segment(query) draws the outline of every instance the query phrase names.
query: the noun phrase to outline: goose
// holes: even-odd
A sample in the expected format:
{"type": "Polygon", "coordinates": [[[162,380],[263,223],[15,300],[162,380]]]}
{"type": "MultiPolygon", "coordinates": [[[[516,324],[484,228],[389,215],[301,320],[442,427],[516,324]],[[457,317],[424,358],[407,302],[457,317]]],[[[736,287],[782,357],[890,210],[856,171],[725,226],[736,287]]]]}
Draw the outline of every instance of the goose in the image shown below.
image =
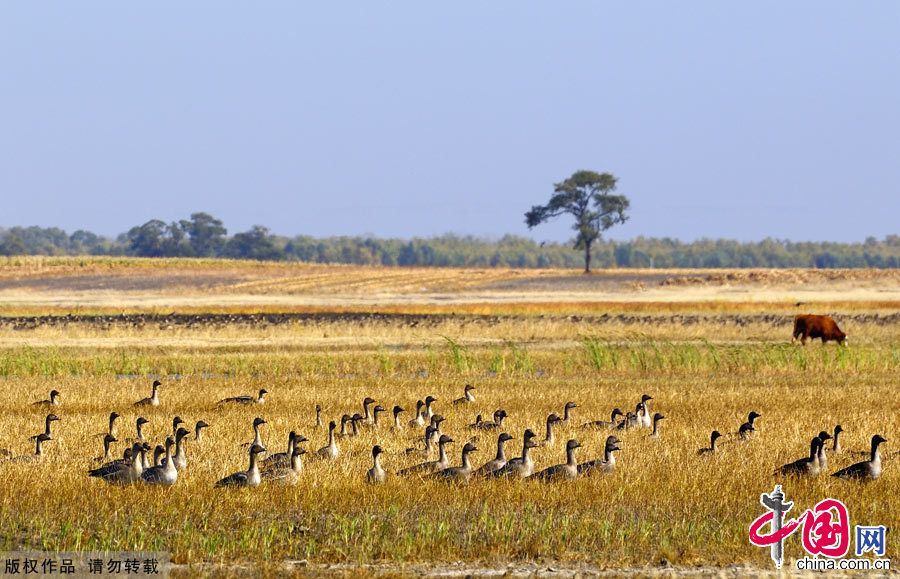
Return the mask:
{"type": "Polygon", "coordinates": [[[196,423],[195,427],[194,442],[197,443],[201,442],[202,439],[203,429],[207,428],[211,425],[202,420],[200,420],[196,423]]]}
{"type": "Polygon", "coordinates": [[[118,461],[107,466],[89,471],[89,476],[99,478],[110,484],[119,485],[124,485],[131,484],[140,480],[144,469],[141,454],[145,449],[150,447],[146,443],[136,442],[132,445],[131,452],[131,458],[126,461],[118,461]]]}
{"type": "Polygon", "coordinates": [[[137,402],[133,405],[137,407],[146,406],[159,406],[160,402],[158,394],[158,390],[162,384],[159,380],[155,380],[152,384],[152,392],[150,397],[142,399],[137,402]]]}
{"type": "Polygon", "coordinates": [[[834,427],[833,434],[833,445],[831,451],[836,454],[841,453],[842,448],[839,440],[839,436],[843,431],[843,427],[839,424],[834,427]]]}
{"type": "Polygon", "coordinates": [[[379,426],[379,414],[385,412],[385,408],[379,404],[373,408],[372,415],[372,426],[376,428],[379,426]]]}
{"type": "Polygon", "coordinates": [[[268,391],[264,389],[260,389],[256,397],[249,395],[242,395],[223,399],[219,401],[219,404],[226,404],[230,403],[241,404],[261,404],[265,403],[265,397],[268,393],[268,391]]]}
{"type": "Polygon", "coordinates": [[[565,404],[564,409],[564,414],[561,420],[565,425],[571,424],[574,420],[570,421],[571,415],[571,411],[579,406],[575,401],[570,401],[565,404]]]}
{"type": "Polygon", "coordinates": [[[660,421],[666,418],[665,416],[658,412],[656,412],[653,417],[652,430],[650,437],[654,439],[658,439],[660,435],[659,432],[659,427],[658,425],[660,421]]]}
{"type": "Polygon", "coordinates": [[[697,455],[705,455],[714,454],[717,450],[717,446],[716,441],[722,435],[716,430],[711,433],[711,439],[710,447],[706,448],[702,448],[697,451],[697,455]]]}
{"type": "Polygon", "coordinates": [[[10,458],[9,461],[15,463],[20,463],[40,461],[43,457],[43,453],[42,446],[44,442],[53,440],[51,436],[45,433],[42,433],[34,437],[35,445],[35,453],[10,458]]]}
{"type": "MultiPolygon", "coordinates": [[[[184,440],[190,433],[186,428],[179,428],[175,434],[175,453],[172,459],[174,462],[176,468],[180,471],[186,470],[187,462],[184,446],[184,440]]],[[[168,458],[163,461],[168,460],[168,458]]]]}
{"type": "Polygon", "coordinates": [[[761,415],[754,411],[750,411],[747,421],[740,426],[738,433],[741,440],[749,440],[753,432],[755,432],[755,420],[761,417],[761,415]]]}
{"type": "Polygon", "coordinates": [[[352,417],[348,414],[343,414],[340,420],[340,432],[336,435],[338,438],[342,438],[350,436],[350,434],[347,430],[347,424],[352,421],[352,417]]]}
{"type": "Polygon", "coordinates": [[[457,406],[475,402],[475,398],[472,393],[476,388],[470,384],[466,384],[464,389],[464,393],[463,397],[458,398],[452,401],[452,405],[457,406]]]}
{"type": "Polygon", "coordinates": [[[101,462],[105,461],[109,459],[110,448],[112,443],[118,442],[118,439],[113,436],[107,433],[102,439],[103,449],[103,455],[95,458],[93,462],[101,462]]]}
{"type": "Polygon", "coordinates": [[[266,447],[263,442],[261,436],[260,430],[260,426],[267,423],[264,419],[260,417],[256,417],[253,422],[252,426],[254,433],[254,437],[253,441],[249,443],[245,443],[240,446],[244,447],[248,447],[254,444],[260,446],[265,449],[266,447]]]}
{"type": "Polygon", "coordinates": [[[423,412],[424,407],[425,403],[421,400],[417,400],[416,405],[416,413],[415,418],[408,422],[408,426],[413,427],[421,427],[426,425],[426,421],[423,412]]]}
{"type": "Polygon", "coordinates": [[[508,415],[505,410],[499,409],[493,413],[493,422],[484,421],[478,422],[477,419],[475,424],[470,425],[469,429],[492,430],[496,430],[502,428],[503,422],[508,415]]]}
{"type": "Polygon", "coordinates": [[[614,452],[621,450],[619,446],[620,440],[615,436],[608,436],[605,442],[604,449],[604,458],[598,459],[579,464],[577,470],[579,474],[586,475],[597,473],[601,473],[608,474],[614,472],[616,461],[614,452]]]}
{"type": "Polygon", "coordinates": [[[824,431],[820,431],[818,437],[823,443],[819,445],[817,457],[818,458],[819,466],[821,470],[827,470],[828,460],[826,454],[824,445],[826,441],[831,439],[832,437],[830,434],[824,431]]]}
{"type": "Polygon", "coordinates": [[[364,411],[363,417],[366,424],[372,424],[373,420],[372,416],[370,412],[370,406],[376,402],[372,397],[366,397],[362,403],[364,411]]]}
{"type": "Polygon", "coordinates": [[[433,406],[434,401],[435,402],[439,400],[435,397],[428,395],[425,400],[425,404],[424,419],[430,419],[434,415],[433,406]]]}
{"type": "Polygon", "coordinates": [[[446,420],[443,416],[439,414],[434,414],[431,418],[430,424],[435,430],[436,434],[441,435],[441,428],[440,430],[441,424],[446,420]]]}
{"type": "Polygon", "coordinates": [[[143,470],[141,477],[142,481],[147,484],[163,486],[169,486],[173,485],[177,482],[178,474],[171,452],[175,442],[172,436],[167,436],[165,443],[165,460],[162,464],[143,470]]]}
{"type": "Polygon", "coordinates": [[[547,447],[551,447],[555,445],[555,436],[553,428],[555,424],[559,423],[562,419],[557,414],[553,413],[546,418],[546,434],[544,439],[539,444],[539,446],[547,447]]]}
{"type": "Polygon", "coordinates": [[[548,482],[560,480],[574,480],[578,475],[579,470],[574,451],[582,445],[575,439],[569,439],[566,445],[566,451],[567,461],[563,464],[559,464],[549,467],[530,476],[527,478],[548,482]]]}
{"type": "Polygon", "coordinates": [[[145,469],[155,466],[162,466],[162,465],[166,451],[165,447],[161,445],[157,445],[154,449],[153,457],[153,461],[152,465],[145,465],[145,469]]]}
{"type": "Polygon", "coordinates": [[[60,405],[60,393],[54,389],[49,392],[49,399],[37,401],[30,404],[33,406],[56,406],[60,405]]]}
{"type": "Polygon", "coordinates": [[[433,454],[434,448],[433,442],[437,434],[437,429],[430,425],[426,427],[424,437],[424,449],[408,448],[404,451],[408,455],[420,456],[424,458],[428,458],[433,454]]]}
{"type": "Polygon", "coordinates": [[[639,405],[639,409],[637,410],[639,422],[638,426],[645,428],[651,428],[651,417],[647,402],[653,399],[653,398],[647,394],[643,394],[639,405]]]}
{"type": "MultiPolygon", "coordinates": [[[[48,436],[52,436],[51,427],[52,422],[60,420],[58,416],[50,412],[45,418],[45,428],[44,433],[48,436]]],[[[32,436],[29,440],[36,440],[37,436],[32,436]]]]}
{"type": "Polygon", "coordinates": [[[264,459],[260,463],[264,468],[285,467],[289,467],[291,463],[294,449],[300,444],[307,441],[306,437],[301,435],[297,435],[294,431],[290,431],[288,438],[287,451],[270,455],[264,459]]]}
{"type": "Polygon", "coordinates": [[[180,416],[176,416],[173,418],[172,427],[172,435],[175,436],[180,426],[180,425],[185,424],[185,422],[180,416]]]}
{"type": "Polygon", "coordinates": [[[261,477],[266,480],[278,482],[284,484],[294,484],[299,480],[299,475],[303,468],[302,455],[306,453],[306,450],[296,445],[291,453],[289,463],[268,468],[261,472],[261,477]]]}
{"type": "Polygon", "coordinates": [[[128,465],[133,459],[135,455],[135,446],[139,447],[146,443],[135,442],[131,447],[124,450],[122,458],[112,460],[92,469],[88,470],[89,476],[98,476],[117,468],[121,465],[128,465]]]}
{"type": "Polygon", "coordinates": [[[322,409],[320,404],[315,404],[315,428],[318,429],[323,426],[321,415],[322,409]]]}
{"type": "Polygon", "coordinates": [[[108,425],[108,431],[94,435],[101,438],[108,434],[114,437],[118,436],[117,435],[117,426],[116,421],[120,416],[117,412],[113,411],[109,416],[108,425]]]}
{"type": "Polygon", "coordinates": [[[377,484],[384,483],[387,477],[387,473],[382,467],[380,463],[380,457],[384,450],[379,445],[375,445],[372,450],[373,466],[367,471],[366,478],[367,482],[371,484],[377,484]]]}
{"type": "Polygon", "coordinates": [[[350,424],[351,428],[350,437],[357,437],[359,434],[359,424],[364,421],[364,417],[358,413],[355,413],[351,418],[350,424]]]}
{"type": "Polygon", "coordinates": [[[625,415],[620,408],[614,408],[612,412],[610,421],[599,420],[586,423],[580,427],[584,429],[614,429],[617,425],[617,417],[625,415]]]}
{"type": "Polygon", "coordinates": [[[442,435],[438,441],[439,451],[439,459],[436,461],[428,461],[409,467],[398,472],[398,476],[405,476],[413,474],[426,474],[441,471],[449,466],[449,462],[446,451],[446,445],[455,441],[447,435],[442,435]]]}
{"type": "Polygon", "coordinates": [[[224,487],[256,487],[261,483],[262,477],[257,462],[258,455],[265,452],[265,448],[257,444],[252,444],[249,449],[249,468],[245,471],[236,472],[216,482],[214,486],[219,488],[224,487]]]}
{"type": "Polygon", "coordinates": [[[314,458],[332,460],[336,459],[339,455],[339,448],[336,441],[335,436],[336,423],[330,420],[329,425],[328,443],[326,446],[319,449],[314,456],[314,458]]]}
{"type": "Polygon", "coordinates": [[[872,437],[871,444],[870,460],[859,462],[835,472],[832,476],[847,480],[855,479],[874,480],[880,477],[882,469],[879,446],[888,440],[877,434],[872,437]]]}
{"type": "Polygon", "coordinates": [[[434,473],[432,476],[440,480],[450,481],[462,483],[468,482],[472,474],[472,468],[470,460],[470,454],[478,451],[477,445],[469,442],[464,445],[462,452],[461,466],[457,467],[449,467],[434,473]]]}
{"type": "Polygon", "coordinates": [[[403,427],[400,418],[401,413],[405,412],[405,409],[398,405],[395,405],[392,410],[394,422],[393,429],[398,431],[403,429],[403,427]]]}
{"type": "Polygon", "coordinates": [[[642,410],[642,403],[638,403],[635,408],[635,412],[628,412],[625,416],[624,420],[619,423],[616,427],[619,430],[625,430],[639,427],[641,424],[641,420],[639,415],[642,410]]]}
{"type": "Polygon", "coordinates": [[[535,448],[537,445],[533,439],[536,435],[530,429],[526,429],[523,438],[523,447],[522,456],[511,459],[501,468],[493,472],[490,476],[497,477],[526,478],[532,474],[534,469],[534,463],[533,459],[530,455],[530,449],[535,448]]]}
{"type": "Polygon", "coordinates": [[[144,442],[145,438],[143,432],[143,425],[149,423],[149,420],[141,416],[138,416],[135,422],[135,430],[136,434],[134,438],[125,439],[127,443],[137,443],[144,442]]]}
{"type": "Polygon", "coordinates": [[[818,475],[821,469],[818,459],[819,450],[822,445],[822,441],[820,437],[816,436],[810,441],[810,447],[809,456],[801,458],[790,463],[784,465],[775,471],[774,475],[789,476],[803,476],[814,477],[818,475]]]}
{"type": "Polygon", "coordinates": [[[509,434],[504,432],[499,435],[497,445],[497,451],[495,459],[491,460],[486,463],[475,472],[475,476],[488,476],[495,472],[504,466],[507,462],[505,451],[505,443],[514,438],[509,434]]]}

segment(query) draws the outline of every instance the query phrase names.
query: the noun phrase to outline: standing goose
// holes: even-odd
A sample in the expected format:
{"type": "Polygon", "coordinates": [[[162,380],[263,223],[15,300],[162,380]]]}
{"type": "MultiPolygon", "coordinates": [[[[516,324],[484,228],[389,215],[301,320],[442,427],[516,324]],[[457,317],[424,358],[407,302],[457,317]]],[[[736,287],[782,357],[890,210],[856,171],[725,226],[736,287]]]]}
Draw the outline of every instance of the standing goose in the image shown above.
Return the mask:
{"type": "Polygon", "coordinates": [[[613,408],[610,421],[599,420],[590,422],[583,424],[581,428],[588,429],[615,429],[618,423],[617,417],[625,415],[620,408],[613,408]]]}
{"type": "Polygon", "coordinates": [[[833,445],[831,451],[835,454],[840,454],[842,449],[840,442],[839,437],[843,430],[842,426],[839,424],[834,427],[833,434],[833,445]]]}
{"type": "Polygon", "coordinates": [[[149,468],[153,466],[162,466],[166,452],[165,446],[158,445],[154,448],[152,465],[145,465],[145,469],[149,468]]]}
{"type": "Polygon", "coordinates": [[[405,412],[405,409],[398,405],[395,405],[392,410],[394,422],[393,429],[397,431],[403,430],[403,427],[400,418],[401,413],[405,412]]]}
{"type": "Polygon", "coordinates": [[[323,424],[321,416],[322,409],[320,404],[315,404],[315,428],[317,429],[321,428],[323,424]]]}
{"type": "MultiPolygon", "coordinates": [[[[52,422],[60,420],[59,417],[52,413],[49,413],[45,418],[45,426],[44,433],[48,436],[52,436],[51,427],[52,422]]],[[[29,440],[36,440],[37,436],[32,436],[29,440]]]]}
{"type": "Polygon", "coordinates": [[[426,458],[430,457],[433,453],[434,449],[434,440],[437,435],[437,429],[433,426],[430,425],[426,427],[424,437],[424,449],[408,448],[404,451],[408,455],[414,455],[426,458]]]}
{"type": "Polygon", "coordinates": [[[774,475],[789,476],[803,476],[814,477],[818,475],[821,469],[819,463],[818,456],[819,450],[822,445],[822,440],[817,436],[810,441],[810,447],[809,456],[801,458],[790,463],[784,465],[775,471],[774,475]]]}
{"type": "Polygon", "coordinates": [[[436,434],[442,434],[441,429],[441,424],[446,420],[443,416],[439,414],[434,414],[431,418],[430,424],[434,429],[436,434]]]}
{"type": "Polygon", "coordinates": [[[261,404],[265,403],[265,397],[268,393],[268,391],[264,389],[260,389],[256,397],[249,395],[242,395],[223,399],[219,401],[219,404],[226,404],[230,403],[239,404],[261,404]]]}
{"type": "Polygon", "coordinates": [[[197,443],[201,442],[202,438],[203,430],[211,426],[203,420],[199,420],[196,424],[195,427],[194,442],[197,443]]]}
{"type": "Polygon", "coordinates": [[[340,420],[340,432],[336,436],[340,439],[351,435],[347,430],[347,424],[352,421],[352,417],[348,414],[343,414],[340,420]]]}
{"type": "Polygon", "coordinates": [[[449,466],[449,460],[446,451],[446,445],[455,441],[447,435],[441,435],[438,443],[439,449],[439,459],[436,461],[428,461],[409,467],[398,472],[398,476],[405,476],[413,474],[426,474],[441,471],[449,466]]]}
{"type": "Polygon", "coordinates": [[[294,485],[299,479],[299,475],[303,468],[302,455],[306,453],[305,449],[295,446],[291,453],[289,463],[267,468],[261,472],[261,477],[266,480],[280,482],[278,483],[294,485]]]}
{"type": "Polygon", "coordinates": [[[462,455],[461,466],[457,467],[449,467],[434,473],[434,477],[443,480],[464,483],[468,482],[472,474],[472,468],[470,460],[470,454],[479,450],[473,443],[470,442],[465,444],[462,450],[462,455]]]}
{"type": "Polygon", "coordinates": [[[561,422],[565,425],[569,425],[573,423],[574,419],[570,420],[572,417],[572,410],[578,407],[577,403],[573,401],[570,401],[565,404],[564,409],[564,413],[561,422]]]}
{"type": "Polygon", "coordinates": [[[376,402],[372,397],[366,397],[362,403],[364,411],[363,417],[366,424],[373,424],[373,419],[370,410],[370,406],[376,402]]]}
{"type": "Polygon", "coordinates": [[[820,470],[827,470],[828,461],[825,450],[825,442],[833,437],[830,434],[824,431],[820,431],[818,437],[822,443],[819,447],[817,456],[820,470]]]}
{"type": "Polygon", "coordinates": [[[366,479],[369,484],[377,484],[384,483],[387,477],[387,473],[382,467],[380,463],[380,457],[384,450],[379,445],[375,445],[372,450],[373,466],[367,472],[366,479]]]}
{"type": "Polygon", "coordinates": [[[109,434],[105,434],[102,440],[103,450],[103,455],[95,458],[93,462],[101,462],[109,460],[110,450],[111,445],[119,440],[113,436],[109,434]]]}
{"type": "Polygon", "coordinates": [[[109,416],[108,425],[108,431],[94,435],[101,438],[108,434],[115,438],[117,435],[117,425],[116,421],[120,416],[117,412],[113,411],[109,416]]]}
{"type": "Polygon", "coordinates": [[[172,459],[174,462],[176,468],[180,471],[186,470],[187,462],[184,446],[184,440],[190,433],[186,428],[179,428],[175,434],[175,453],[172,459]]]}
{"type": "Polygon", "coordinates": [[[259,485],[261,481],[261,474],[257,462],[258,455],[265,452],[265,448],[257,444],[253,444],[249,449],[249,466],[247,470],[234,473],[222,479],[215,483],[214,487],[255,487],[259,485]]]}
{"type": "Polygon", "coordinates": [[[145,441],[145,437],[143,433],[143,425],[149,423],[149,420],[141,416],[138,416],[135,422],[135,431],[136,433],[134,439],[126,439],[126,442],[131,442],[132,444],[136,442],[141,443],[145,441]]]}
{"type": "Polygon", "coordinates": [[[147,484],[163,486],[169,486],[173,485],[177,482],[178,474],[171,452],[175,442],[172,436],[167,436],[165,443],[165,459],[162,464],[145,469],[141,475],[142,481],[147,484]]]}
{"type": "Polygon", "coordinates": [[[288,438],[287,451],[270,455],[264,459],[260,463],[264,468],[283,467],[290,467],[294,449],[300,444],[307,441],[306,436],[298,435],[293,431],[291,431],[288,438]]]}
{"type": "Polygon", "coordinates": [[[651,428],[651,417],[647,402],[653,399],[653,398],[647,394],[643,394],[637,411],[639,423],[638,426],[645,428],[651,428]]]}
{"type": "Polygon", "coordinates": [[[49,392],[49,399],[37,401],[32,403],[32,406],[58,406],[60,403],[60,393],[54,389],[49,392]]]}
{"type": "Polygon", "coordinates": [[[494,413],[492,422],[484,421],[470,425],[469,429],[492,430],[497,430],[502,428],[503,422],[508,416],[505,410],[501,409],[497,409],[494,413]]]}
{"type": "Polygon", "coordinates": [[[495,459],[489,461],[481,467],[475,472],[475,476],[488,476],[492,474],[503,467],[507,462],[505,451],[505,443],[514,438],[509,434],[504,432],[499,435],[497,445],[497,451],[495,459]]]}
{"type": "Polygon", "coordinates": [[[131,484],[140,480],[144,469],[141,454],[145,449],[146,443],[135,442],[132,446],[131,451],[131,458],[126,461],[119,461],[103,467],[88,472],[89,476],[99,478],[110,484],[121,485],[131,484]]]}
{"type": "Polygon", "coordinates": [[[45,433],[42,433],[34,437],[35,443],[35,454],[28,454],[15,457],[9,459],[10,462],[19,463],[23,463],[39,461],[43,458],[43,454],[42,447],[43,443],[52,440],[51,436],[45,433]]]}
{"type": "Polygon", "coordinates": [[[475,387],[469,384],[465,384],[464,393],[463,397],[453,400],[452,403],[455,406],[462,405],[475,402],[475,398],[472,393],[475,389],[475,387]]]}
{"type": "Polygon", "coordinates": [[[378,404],[373,408],[372,415],[372,426],[376,428],[379,426],[379,414],[385,412],[385,408],[382,405],[378,404]]]}
{"type": "Polygon", "coordinates": [[[573,480],[577,478],[579,470],[574,451],[582,445],[575,439],[571,439],[567,441],[566,449],[567,461],[563,464],[559,464],[552,466],[532,475],[527,478],[548,482],[560,480],[573,480]]]}
{"type": "Polygon", "coordinates": [[[708,455],[716,453],[717,449],[717,439],[721,437],[721,434],[716,430],[711,433],[711,439],[710,447],[706,448],[702,448],[697,451],[697,455],[708,455]]]}
{"type": "MultiPolygon", "coordinates": [[[[89,476],[96,477],[101,476],[123,465],[129,465],[135,456],[135,449],[141,447],[143,443],[135,442],[132,446],[123,452],[123,457],[105,463],[95,468],[88,470],[89,476]]],[[[138,457],[140,457],[139,450],[138,451],[138,457]]]]}
{"type": "Polygon", "coordinates": [[[155,380],[152,384],[152,392],[150,397],[142,399],[137,402],[133,405],[137,407],[146,406],[153,406],[155,407],[160,405],[160,402],[158,394],[159,389],[162,384],[159,380],[155,380]]]}
{"type": "Polygon", "coordinates": [[[358,413],[355,413],[351,418],[350,424],[351,426],[351,431],[350,436],[355,437],[359,436],[359,424],[364,421],[364,417],[358,413]]]}
{"type": "Polygon", "coordinates": [[[754,411],[750,411],[747,421],[740,426],[738,433],[740,439],[745,441],[750,439],[751,435],[755,432],[755,420],[761,417],[761,415],[754,411]]]}
{"type": "Polygon", "coordinates": [[[604,457],[601,459],[597,459],[583,463],[578,465],[578,473],[584,475],[588,475],[596,473],[601,473],[608,474],[614,471],[616,461],[614,452],[621,450],[619,446],[620,440],[615,436],[608,436],[605,442],[604,451],[604,457]]]}
{"type": "Polygon", "coordinates": [[[836,472],[832,476],[847,480],[855,479],[866,480],[874,480],[880,477],[882,470],[881,460],[879,450],[879,446],[888,440],[877,434],[872,437],[871,444],[870,460],[859,462],[836,472]]]}
{"type": "Polygon", "coordinates": [[[339,448],[336,441],[335,436],[336,423],[330,420],[329,425],[328,444],[317,451],[314,457],[318,459],[335,460],[339,455],[339,448]]]}
{"type": "Polygon", "coordinates": [[[553,413],[546,418],[546,432],[545,437],[539,444],[539,446],[547,447],[551,447],[555,445],[554,425],[562,421],[557,414],[553,413]]]}
{"type": "Polygon", "coordinates": [[[523,447],[522,456],[511,459],[502,467],[490,475],[496,477],[526,478],[532,474],[534,469],[534,463],[533,459],[530,455],[530,450],[538,445],[532,440],[536,437],[535,433],[527,428],[523,436],[523,447]]]}
{"type": "Polygon", "coordinates": [[[252,426],[254,433],[254,439],[249,443],[245,443],[240,446],[247,447],[251,446],[255,444],[265,449],[266,447],[263,442],[261,437],[260,426],[267,423],[264,419],[260,417],[256,417],[253,422],[252,426]]]}
{"type": "Polygon", "coordinates": [[[433,405],[434,402],[438,401],[438,399],[430,395],[426,397],[425,402],[424,419],[431,419],[434,414],[433,405]]]}
{"type": "Polygon", "coordinates": [[[624,420],[619,423],[616,427],[619,430],[626,430],[639,427],[641,424],[641,419],[639,415],[642,410],[642,403],[638,403],[635,408],[635,412],[628,412],[625,416],[624,420]]]}
{"type": "Polygon", "coordinates": [[[413,427],[421,427],[426,425],[426,420],[424,416],[423,410],[425,405],[422,400],[417,400],[416,405],[416,413],[415,418],[408,422],[408,426],[413,427]]]}
{"type": "Polygon", "coordinates": [[[654,439],[658,439],[660,435],[659,432],[659,422],[667,417],[658,412],[656,412],[653,417],[653,428],[650,437],[654,439]]]}

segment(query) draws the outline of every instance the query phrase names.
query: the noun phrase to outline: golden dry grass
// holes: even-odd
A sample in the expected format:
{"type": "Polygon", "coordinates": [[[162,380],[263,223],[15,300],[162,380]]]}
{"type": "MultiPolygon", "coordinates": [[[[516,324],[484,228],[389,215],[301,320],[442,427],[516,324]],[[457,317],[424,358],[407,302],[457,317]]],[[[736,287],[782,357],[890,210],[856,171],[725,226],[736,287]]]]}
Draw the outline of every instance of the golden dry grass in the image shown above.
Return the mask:
{"type": "MultiPolygon", "coordinates": [[[[171,551],[176,562],[224,564],[306,559],[313,563],[481,561],[489,566],[517,560],[587,562],[602,567],[655,565],[663,559],[677,565],[723,565],[738,562],[769,569],[768,553],[747,543],[747,526],[760,512],[759,493],[771,490],[773,468],[806,454],[810,437],[841,422],[849,449],[865,450],[872,433],[886,436],[885,452],[896,453],[900,422],[896,380],[900,366],[896,324],[848,321],[852,347],[788,345],[790,325],[725,323],[732,312],[791,314],[789,304],[749,304],[657,305],[650,323],[599,322],[592,307],[560,301],[547,307],[531,302],[508,311],[485,302],[467,314],[509,314],[489,323],[447,317],[413,325],[393,320],[366,322],[316,320],[275,326],[99,327],[82,324],[26,330],[0,329],[0,446],[25,454],[30,448],[27,438],[42,428],[42,412],[27,405],[56,387],[64,394],[61,418],[44,461],[34,469],[0,463],[0,499],[0,536],[6,549],[171,551]],[[454,439],[451,455],[455,463],[474,414],[507,408],[512,454],[518,453],[523,428],[541,429],[547,413],[560,411],[567,400],[577,401],[576,422],[607,417],[612,406],[632,407],[644,391],[655,397],[651,407],[666,414],[661,441],[648,440],[646,431],[627,431],[614,475],[552,485],[529,482],[480,481],[459,489],[430,481],[393,479],[381,488],[363,483],[373,443],[386,447],[385,466],[393,471],[413,463],[401,451],[420,437],[416,431],[393,432],[386,427],[341,442],[342,457],[334,464],[309,464],[297,486],[222,490],[211,486],[218,478],[247,466],[241,443],[249,440],[254,415],[267,419],[264,435],[270,450],[282,451],[291,428],[309,437],[311,451],[325,444],[325,433],[313,427],[313,405],[321,403],[328,418],[359,411],[362,397],[370,395],[389,408],[397,402],[411,411],[416,400],[432,393],[454,439]],[[101,446],[97,438],[111,409],[124,414],[119,430],[130,434],[137,414],[131,403],[145,395],[152,374],[164,375],[163,406],[145,412],[154,441],[169,431],[173,415],[213,424],[204,443],[188,446],[189,466],[172,489],[114,488],[84,475],[101,446]],[[746,444],[724,444],[720,456],[701,461],[695,454],[713,429],[734,433],[751,409],[762,413],[757,438],[746,444]],[[214,403],[225,396],[252,392],[262,386],[272,392],[264,407],[221,408],[214,403]],[[477,386],[478,403],[461,409],[449,406],[467,381],[477,386]],[[704,314],[702,321],[688,326],[666,316],[688,312],[704,314]],[[573,322],[569,313],[588,316],[573,322]]],[[[886,457],[884,477],[871,485],[849,483],[828,477],[784,483],[789,497],[802,509],[829,495],[847,502],[853,524],[900,525],[900,456],[886,457]]],[[[831,303],[839,316],[897,313],[892,303],[831,303]]],[[[581,459],[599,456],[605,434],[568,428],[559,433],[582,440],[581,459]]],[[[562,461],[562,443],[536,454],[539,468],[562,461]]],[[[492,457],[496,441],[482,434],[477,463],[492,457]]],[[[859,458],[843,454],[831,459],[832,472],[859,458]]],[[[788,560],[802,555],[798,541],[787,542],[788,560]]],[[[646,313],[623,301],[619,313],[646,313]]],[[[416,313],[444,314],[438,305],[416,313]]]]}

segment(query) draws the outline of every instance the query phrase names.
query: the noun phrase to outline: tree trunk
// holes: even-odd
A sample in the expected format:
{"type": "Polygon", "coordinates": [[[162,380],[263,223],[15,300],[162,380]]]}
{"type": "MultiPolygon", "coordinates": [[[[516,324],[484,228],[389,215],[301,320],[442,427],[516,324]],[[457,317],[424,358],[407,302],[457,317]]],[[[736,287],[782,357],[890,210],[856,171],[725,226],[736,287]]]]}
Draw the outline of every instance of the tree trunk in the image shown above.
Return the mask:
{"type": "Polygon", "coordinates": [[[591,255],[591,248],[592,244],[588,241],[585,245],[585,269],[584,273],[586,274],[590,273],[591,255]]]}

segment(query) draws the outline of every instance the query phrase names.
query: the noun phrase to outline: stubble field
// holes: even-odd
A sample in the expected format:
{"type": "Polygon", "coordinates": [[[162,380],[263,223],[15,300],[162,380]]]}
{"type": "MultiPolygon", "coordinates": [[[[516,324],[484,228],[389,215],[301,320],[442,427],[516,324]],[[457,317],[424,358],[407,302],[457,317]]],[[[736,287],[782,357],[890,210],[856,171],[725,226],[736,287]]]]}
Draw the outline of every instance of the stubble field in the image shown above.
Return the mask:
{"type": "MultiPolygon", "coordinates": [[[[313,268],[188,262],[88,261],[83,266],[65,259],[0,263],[0,445],[19,455],[33,451],[27,437],[42,431],[44,411],[27,405],[55,387],[63,396],[45,458],[35,465],[0,463],[0,534],[4,549],[168,551],[184,569],[238,569],[241,564],[324,571],[331,564],[430,565],[439,569],[461,561],[480,569],[504,568],[509,562],[588,569],[661,570],[739,564],[758,570],[772,567],[766,551],[748,544],[747,525],[761,513],[758,494],[772,490],[774,468],[807,454],[810,437],[841,423],[847,451],[865,451],[873,433],[886,437],[884,475],[869,485],[826,477],[784,482],[787,497],[804,510],[825,497],[839,498],[849,506],[851,523],[897,527],[900,511],[897,445],[900,417],[896,378],[900,372],[898,277],[894,272],[849,272],[829,280],[819,272],[759,272],[757,277],[717,277],[722,272],[605,272],[590,280],[572,272],[500,272],[457,270],[430,270],[419,285],[407,270],[335,268],[313,268]],[[573,424],[559,428],[555,447],[536,449],[537,469],[563,462],[565,439],[578,438],[580,461],[600,457],[607,433],[579,429],[587,420],[608,419],[612,407],[632,410],[644,392],[654,397],[649,407],[666,415],[658,441],[645,428],[616,432],[622,442],[615,473],[563,483],[477,480],[466,486],[393,476],[381,487],[364,483],[374,443],[386,448],[383,464],[391,473],[419,461],[403,451],[421,443],[421,429],[392,430],[389,422],[338,441],[342,455],[332,463],[307,463],[296,486],[265,484],[255,489],[214,489],[217,479],[246,467],[252,419],[264,417],[263,437],[270,452],[283,451],[289,430],[304,434],[310,453],[325,444],[326,430],[315,427],[313,407],[320,403],[326,420],[362,411],[362,398],[371,396],[388,409],[399,403],[411,419],[417,399],[435,395],[456,465],[463,442],[477,436],[476,465],[494,457],[497,437],[465,428],[480,414],[506,409],[509,455],[519,455],[525,427],[543,434],[546,416],[575,400],[573,424]],[[156,444],[170,433],[173,416],[212,424],[201,443],[187,442],[188,465],[173,488],[113,487],[85,475],[102,449],[98,437],[113,409],[120,413],[118,454],[140,414],[151,420],[145,430],[156,444]],[[806,312],[833,314],[850,337],[850,347],[790,344],[791,317],[806,312]],[[263,406],[221,407],[215,401],[263,387],[271,393],[263,406]],[[160,407],[147,410],[132,407],[157,375],[163,382],[160,407]],[[740,444],[733,436],[752,409],[762,414],[754,439],[740,444]],[[718,455],[704,460],[695,454],[715,428],[727,435],[718,455]],[[473,383],[477,402],[460,407],[449,404],[473,383]]],[[[847,452],[830,457],[829,472],[862,459],[847,452]]],[[[802,556],[799,541],[788,540],[787,560],[802,556]]]]}

